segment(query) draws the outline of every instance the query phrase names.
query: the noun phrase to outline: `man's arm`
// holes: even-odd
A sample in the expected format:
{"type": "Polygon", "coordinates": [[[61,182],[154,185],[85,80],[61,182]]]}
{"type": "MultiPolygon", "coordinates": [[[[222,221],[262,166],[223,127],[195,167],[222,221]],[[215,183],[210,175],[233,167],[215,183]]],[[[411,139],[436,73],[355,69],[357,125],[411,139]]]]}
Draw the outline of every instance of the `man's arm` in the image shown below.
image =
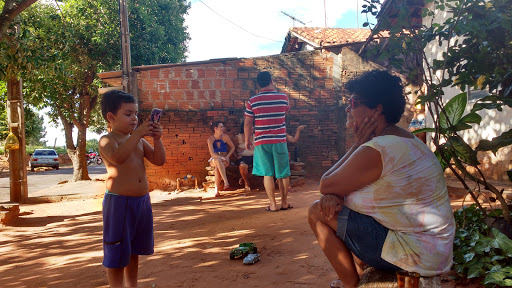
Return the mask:
{"type": "Polygon", "coordinates": [[[254,118],[246,115],[245,118],[244,123],[244,127],[245,145],[246,149],[250,151],[253,151],[253,147],[252,138],[253,132],[252,132],[254,127],[253,124],[254,118]]]}

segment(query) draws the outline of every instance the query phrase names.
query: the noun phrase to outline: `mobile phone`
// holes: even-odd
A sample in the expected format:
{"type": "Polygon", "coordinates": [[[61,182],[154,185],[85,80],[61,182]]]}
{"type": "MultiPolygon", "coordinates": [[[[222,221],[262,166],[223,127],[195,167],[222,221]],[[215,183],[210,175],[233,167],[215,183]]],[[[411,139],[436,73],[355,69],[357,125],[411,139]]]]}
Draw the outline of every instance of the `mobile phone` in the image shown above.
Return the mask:
{"type": "Polygon", "coordinates": [[[162,110],[157,108],[153,108],[151,112],[150,121],[156,123],[158,123],[160,119],[162,114],[162,110]]]}

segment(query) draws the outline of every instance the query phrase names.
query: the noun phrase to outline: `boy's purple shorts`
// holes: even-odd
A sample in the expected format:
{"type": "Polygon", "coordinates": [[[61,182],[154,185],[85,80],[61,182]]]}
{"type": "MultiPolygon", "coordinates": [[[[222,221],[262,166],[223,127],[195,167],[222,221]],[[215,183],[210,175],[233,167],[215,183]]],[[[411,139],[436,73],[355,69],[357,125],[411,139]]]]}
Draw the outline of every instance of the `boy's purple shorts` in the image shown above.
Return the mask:
{"type": "Polygon", "coordinates": [[[103,265],[108,268],[121,268],[126,267],[129,263],[131,254],[140,255],[150,255],[154,253],[153,224],[152,210],[149,193],[144,196],[138,197],[132,197],[113,194],[108,192],[104,195],[103,206],[103,244],[104,256],[103,265]]]}

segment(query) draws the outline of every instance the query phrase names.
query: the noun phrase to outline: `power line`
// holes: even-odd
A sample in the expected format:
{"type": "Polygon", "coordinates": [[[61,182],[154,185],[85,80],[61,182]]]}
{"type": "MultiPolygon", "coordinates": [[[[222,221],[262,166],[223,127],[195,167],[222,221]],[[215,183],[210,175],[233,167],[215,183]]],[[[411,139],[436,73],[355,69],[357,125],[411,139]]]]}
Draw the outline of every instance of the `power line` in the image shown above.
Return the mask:
{"type": "Polygon", "coordinates": [[[244,31],[256,37],[257,37],[269,40],[275,42],[283,42],[275,40],[262,36],[257,35],[249,31],[235,23],[226,18],[214,10],[206,4],[201,0],[198,1],[200,2],[213,12],[222,18],[227,21],[244,31]]]}

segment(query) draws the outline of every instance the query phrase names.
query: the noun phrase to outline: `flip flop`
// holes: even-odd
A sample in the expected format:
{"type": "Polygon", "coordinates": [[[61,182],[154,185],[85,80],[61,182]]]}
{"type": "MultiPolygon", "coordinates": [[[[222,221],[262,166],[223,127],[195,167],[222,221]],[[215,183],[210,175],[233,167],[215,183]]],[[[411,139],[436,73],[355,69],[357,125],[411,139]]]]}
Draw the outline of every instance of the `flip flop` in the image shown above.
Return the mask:
{"type": "Polygon", "coordinates": [[[340,279],[333,281],[330,285],[331,288],[343,288],[343,284],[340,279]]]}
{"type": "Polygon", "coordinates": [[[276,210],[271,210],[270,206],[267,206],[266,209],[266,211],[271,212],[278,212],[279,210],[280,209],[276,210]]]}
{"type": "Polygon", "coordinates": [[[288,203],[288,207],[286,208],[280,208],[280,210],[289,210],[293,208],[293,206],[292,205],[288,203]]]}

